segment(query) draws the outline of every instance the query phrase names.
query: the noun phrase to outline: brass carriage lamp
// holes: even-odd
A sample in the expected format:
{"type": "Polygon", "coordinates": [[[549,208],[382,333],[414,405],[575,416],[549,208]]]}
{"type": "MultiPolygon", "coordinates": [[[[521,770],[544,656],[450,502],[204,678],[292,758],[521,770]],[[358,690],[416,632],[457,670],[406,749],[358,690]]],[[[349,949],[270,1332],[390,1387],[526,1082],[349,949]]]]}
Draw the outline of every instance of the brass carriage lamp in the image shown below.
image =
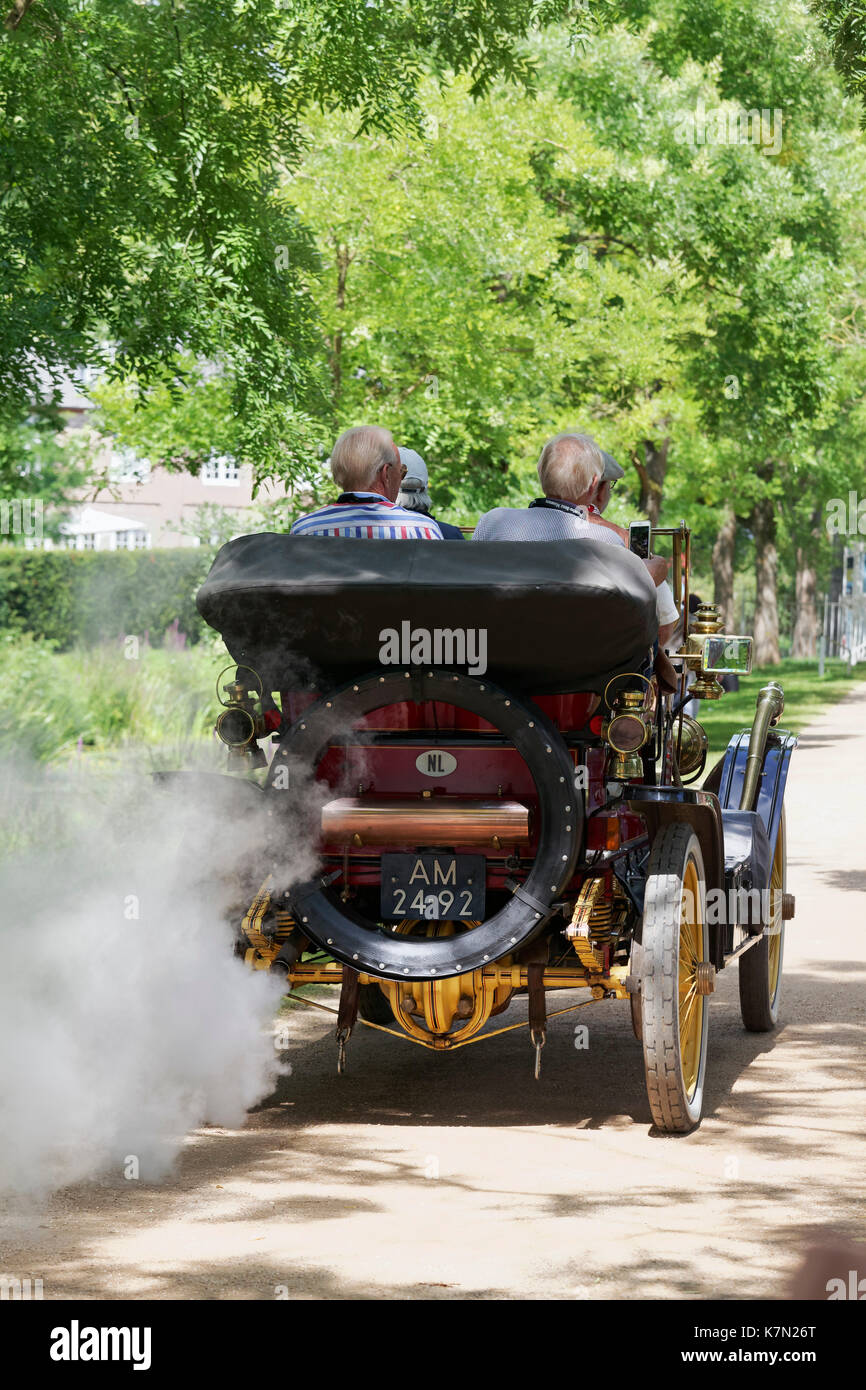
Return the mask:
{"type": "Polygon", "coordinates": [[[708,750],[708,736],[700,723],[691,716],[681,713],[681,723],[675,723],[676,735],[676,761],[681,778],[690,777],[692,773],[698,773],[703,770],[708,750]]]}
{"type": "Polygon", "coordinates": [[[602,735],[615,754],[608,776],[613,780],[627,780],[643,775],[643,764],[639,752],[649,739],[651,732],[650,724],[643,716],[646,696],[644,690],[623,690],[617,696],[614,716],[603,726],[602,735]]]}
{"type": "Polygon", "coordinates": [[[235,679],[223,685],[220,692],[219,677],[217,681],[217,697],[224,708],[216,720],[215,731],[220,740],[228,747],[230,758],[251,756],[255,765],[265,765],[267,760],[254,741],[264,735],[266,730],[257,697],[261,692],[261,684],[257,673],[253,672],[259,689],[240,678],[240,670],[249,668],[239,667],[235,679]]]}
{"type": "Polygon", "coordinates": [[[245,749],[255,737],[256,725],[254,714],[246,707],[247,701],[232,697],[231,701],[218,717],[215,727],[218,737],[233,751],[245,749]]]}
{"type": "Polygon", "coordinates": [[[723,688],[716,678],[719,674],[728,673],[748,674],[751,669],[752,653],[752,638],[722,634],[723,625],[717,604],[703,603],[696,610],[695,619],[683,647],[677,655],[696,671],[696,679],[689,691],[690,698],[716,700],[724,694],[723,688]]]}
{"type": "Polygon", "coordinates": [[[722,697],[724,690],[711,671],[705,669],[703,661],[703,636],[719,633],[723,626],[719,611],[719,606],[715,604],[701,603],[698,608],[686,644],[686,652],[698,654],[701,658],[696,678],[690,690],[692,698],[714,700],[722,697]]]}

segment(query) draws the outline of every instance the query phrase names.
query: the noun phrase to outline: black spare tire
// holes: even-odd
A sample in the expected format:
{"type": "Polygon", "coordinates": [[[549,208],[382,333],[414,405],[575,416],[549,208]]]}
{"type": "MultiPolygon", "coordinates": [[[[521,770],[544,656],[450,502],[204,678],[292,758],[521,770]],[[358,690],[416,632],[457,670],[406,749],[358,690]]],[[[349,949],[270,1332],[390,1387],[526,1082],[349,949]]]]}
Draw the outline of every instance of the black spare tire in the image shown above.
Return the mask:
{"type": "Polygon", "coordinates": [[[462,707],[487,720],[509,739],[526,763],[536,787],[538,803],[538,845],[531,872],[502,909],[470,931],[453,936],[426,937],[395,934],[363,916],[326,887],[318,877],[290,888],[291,908],[304,933],[334,957],[355,969],[390,979],[428,980],[465,973],[513,952],[533,937],[550,917],[553,904],[573,875],[580,850],[583,825],[583,796],[576,789],[573,759],[557,728],[530,700],[516,696],[489,681],[439,669],[421,669],[370,674],[328,692],[305,712],[286,733],[271,766],[269,781],[274,782],[282,765],[290,784],[299,790],[331,741],[345,734],[357,719],[385,706],[406,701],[438,701],[462,707]]]}

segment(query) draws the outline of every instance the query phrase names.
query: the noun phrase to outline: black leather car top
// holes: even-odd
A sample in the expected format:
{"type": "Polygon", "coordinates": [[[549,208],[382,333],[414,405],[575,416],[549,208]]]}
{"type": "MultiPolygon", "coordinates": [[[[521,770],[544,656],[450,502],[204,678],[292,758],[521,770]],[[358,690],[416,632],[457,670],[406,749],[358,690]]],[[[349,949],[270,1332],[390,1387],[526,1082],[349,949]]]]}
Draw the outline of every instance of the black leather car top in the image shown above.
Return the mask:
{"type": "Polygon", "coordinates": [[[418,634],[467,630],[485,632],[486,674],[506,687],[539,693],[602,689],[611,676],[642,668],[657,631],[655,589],[643,563],[624,548],[589,540],[472,543],[459,546],[437,542],[308,537],[266,533],[237,538],[220,549],[196,599],[206,622],[221,633],[233,658],[256,669],[269,690],[330,685],[379,668],[388,629],[397,634],[398,665],[419,665],[436,664],[479,675],[453,648],[450,660],[428,660],[418,634]]]}

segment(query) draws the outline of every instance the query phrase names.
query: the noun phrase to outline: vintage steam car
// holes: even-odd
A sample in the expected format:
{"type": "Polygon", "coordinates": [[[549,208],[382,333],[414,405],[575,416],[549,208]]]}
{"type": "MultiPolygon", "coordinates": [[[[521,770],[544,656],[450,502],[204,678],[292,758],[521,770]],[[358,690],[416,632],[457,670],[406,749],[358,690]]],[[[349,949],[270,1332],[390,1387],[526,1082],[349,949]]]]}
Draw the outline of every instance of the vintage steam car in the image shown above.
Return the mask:
{"type": "MultiPolygon", "coordinates": [[[[528,996],[528,1029],[539,1067],[550,990],[582,990],[579,1000],[629,999],[634,1032],[642,1043],[652,1121],[664,1132],[687,1132],[700,1121],[704,1093],[709,1005],[717,972],[738,959],[742,1018],[748,1030],[770,1031],[778,1018],[785,921],[794,911],[787,891],[783,792],[795,738],[777,727],[784,695],[773,683],[760,692],[753,727],[737,735],[701,788],[708,744],[700,723],[684,714],[687,670],[696,674],[689,698],[719,698],[718,673],[751,669],[751,639],[721,634],[715,609],[700,607],[676,657],[678,688],[666,691],[654,669],[655,600],[647,569],[630,550],[594,542],[468,544],[309,538],[270,534],[241,537],[221,549],[197,598],[203,617],[221,634],[233,661],[217,728],[236,772],[268,765],[263,787],[249,777],[248,794],[266,806],[272,828],[259,885],[238,922],[240,947],[251,967],[282,972],[287,992],[310,982],[335,984],[339,1068],[356,1021],[446,1052],[486,1037],[483,1028],[519,995],[528,996]],[[314,815],[320,862],[314,878],[293,882],[289,847],[302,814],[314,815]],[[276,744],[269,764],[260,745],[271,737],[276,744]]],[[[671,538],[674,590],[688,613],[689,532],[683,526],[654,533],[671,538]]]]}

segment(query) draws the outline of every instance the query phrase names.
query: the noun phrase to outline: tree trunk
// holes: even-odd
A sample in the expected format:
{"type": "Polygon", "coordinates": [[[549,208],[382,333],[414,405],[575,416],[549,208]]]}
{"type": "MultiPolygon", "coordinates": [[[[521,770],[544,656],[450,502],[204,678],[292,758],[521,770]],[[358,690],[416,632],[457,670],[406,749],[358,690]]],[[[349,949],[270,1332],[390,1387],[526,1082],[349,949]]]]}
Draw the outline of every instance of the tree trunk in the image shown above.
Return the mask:
{"type": "Polygon", "coordinates": [[[835,533],[832,538],[832,565],[828,589],[830,602],[838,603],[842,595],[843,585],[843,541],[841,535],[835,533]]]}
{"type": "MultiPolygon", "coordinates": [[[[336,307],[341,314],[345,307],[346,297],[346,285],[349,266],[353,258],[349,253],[348,247],[338,242],[335,237],[335,255],[337,274],[336,297],[336,307]]],[[[335,332],[331,347],[331,369],[334,401],[339,402],[342,385],[342,365],[343,331],[341,326],[335,332]]]]}
{"type": "Polygon", "coordinates": [[[719,606],[719,613],[723,623],[723,631],[732,634],[736,631],[734,608],[734,568],[735,546],[737,531],[737,519],[732,509],[728,510],[725,515],[712,551],[712,565],[714,580],[714,602],[719,606]]]}
{"type": "Polygon", "coordinates": [[[795,583],[796,611],[791,653],[794,658],[814,658],[817,653],[818,618],[817,603],[817,577],[815,569],[803,548],[799,546],[796,551],[796,579],[795,583]]]}
{"type": "Polygon", "coordinates": [[[12,10],[7,15],[4,21],[4,27],[8,30],[12,30],[16,29],[34,0],[15,0],[12,10]]]}
{"type": "Polygon", "coordinates": [[[778,559],[776,541],[776,518],[774,502],[769,498],[763,498],[756,504],[752,513],[751,522],[755,543],[756,604],[754,626],[754,665],[759,666],[775,665],[780,662],[777,587],[778,559]]]}
{"type": "Polygon", "coordinates": [[[817,576],[814,560],[820,540],[819,528],[822,514],[816,508],[811,517],[810,536],[811,544],[798,545],[796,549],[795,606],[795,620],[792,641],[792,657],[813,658],[817,655],[817,645],[819,621],[817,598],[817,576]]]}
{"type": "Polygon", "coordinates": [[[653,526],[658,526],[668,461],[668,454],[671,442],[670,437],[665,437],[659,441],[648,439],[642,441],[643,460],[639,461],[638,456],[632,455],[640,481],[640,508],[649,519],[653,526]]]}

